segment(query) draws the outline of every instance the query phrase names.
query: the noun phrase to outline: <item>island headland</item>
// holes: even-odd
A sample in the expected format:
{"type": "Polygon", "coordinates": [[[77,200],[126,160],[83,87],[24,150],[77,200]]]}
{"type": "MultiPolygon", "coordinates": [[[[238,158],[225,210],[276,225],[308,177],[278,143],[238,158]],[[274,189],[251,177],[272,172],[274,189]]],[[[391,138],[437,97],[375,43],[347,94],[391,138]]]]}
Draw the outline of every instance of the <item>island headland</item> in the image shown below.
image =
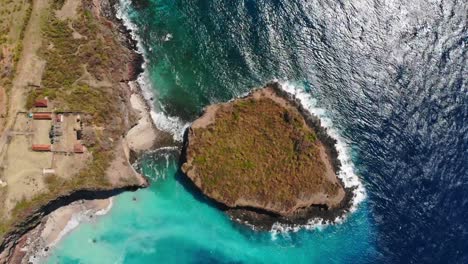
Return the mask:
{"type": "Polygon", "coordinates": [[[250,225],[257,229],[269,229],[276,223],[295,225],[306,224],[311,218],[320,218],[331,222],[348,211],[351,205],[352,189],[346,187],[337,175],[340,169],[340,163],[335,145],[337,141],[329,136],[325,128],[321,126],[319,118],[311,114],[291,95],[282,90],[279,83],[268,83],[264,88],[252,91],[247,96],[225,103],[211,105],[204,109],[204,113],[186,130],[181,160],[181,170],[199,190],[236,221],[250,225]]]}

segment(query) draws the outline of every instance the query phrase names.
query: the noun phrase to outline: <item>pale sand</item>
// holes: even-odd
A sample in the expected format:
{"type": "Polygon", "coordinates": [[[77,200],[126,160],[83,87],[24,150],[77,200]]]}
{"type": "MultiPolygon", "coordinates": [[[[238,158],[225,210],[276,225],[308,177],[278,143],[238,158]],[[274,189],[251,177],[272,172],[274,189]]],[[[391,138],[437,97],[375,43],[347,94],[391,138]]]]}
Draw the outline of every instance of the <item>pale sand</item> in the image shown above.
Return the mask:
{"type": "Polygon", "coordinates": [[[127,133],[126,138],[129,148],[138,153],[139,152],[152,148],[155,143],[155,140],[157,135],[150,115],[146,105],[143,97],[139,94],[133,93],[130,98],[131,105],[138,113],[140,118],[136,126],[135,126],[127,133]]]}
{"type": "Polygon", "coordinates": [[[69,224],[73,217],[84,212],[87,216],[96,215],[103,215],[103,210],[107,210],[112,203],[111,198],[107,199],[99,200],[93,200],[79,201],[68,206],[62,207],[58,209],[52,213],[48,216],[41,234],[41,237],[45,242],[48,247],[56,245],[59,240],[71,230],[74,225],[74,223],[69,224]]]}
{"type": "Polygon", "coordinates": [[[132,185],[147,186],[148,183],[146,179],[133,168],[129,161],[129,150],[126,142],[123,140],[116,146],[114,158],[109,167],[106,171],[106,174],[110,182],[114,186],[125,186],[132,185]]]}
{"type": "MultiPolygon", "coordinates": [[[[15,123],[13,116],[19,111],[25,111],[24,102],[30,84],[40,85],[45,63],[37,54],[43,40],[41,36],[40,21],[42,12],[48,8],[49,0],[34,0],[32,14],[25,33],[23,53],[19,62],[10,100],[9,117],[5,125],[6,129],[12,129],[15,123]]],[[[15,251],[22,252],[32,256],[37,252],[43,252],[47,247],[56,244],[64,234],[63,230],[73,225],[72,221],[76,215],[99,215],[108,208],[110,202],[99,200],[97,201],[78,201],[68,206],[58,209],[43,219],[41,224],[21,238],[21,248],[17,247],[15,251]]],[[[115,159],[106,174],[112,175],[111,181],[121,182],[129,178],[130,173],[136,173],[132,167],[128,165],[129,147],[135,151],[142,151],[153,146],[157,135],[159,140],[159,132],[155,129],[144,100],[135,89],[133,96],[138,99],[132,99],[132,106],[140,113],[140,121],[118,147],[123,147],[124,151],[117,151],[119,157],[115,159]]],[[[77,8],[82,1],[66,0],[64,6],[57,15],[65,19],[75,17],[77,8]]],[[[7,137],[5,132],[0,139],[0,157],[8,152],[7,137]]],[[[42,183],[40,187],[36,182],[30,184],[35,192],[44,188],[42,183]]],[[[27,188],[13,188],[15,193],[20,190],[31,191],[27,188]]],[[[143,184],[147,180],[138,175],[138,181],[143,184]]],[[[23,157],[22,164],[9,164],[11,169],[15,165],[25,166],[23,157]]],[[[37,153],[32,152],[31,157],[26,160],[34,160],[37,153]]],[[[66,159],[55,161],[58,163],[66,163],[70,161],[66,159]]],[[[30,258],[26,256],[20,262],[27,263],[30,258]]],[[[81,81],[96,81],[85,77],[81,81]]],[[[106,87],[110,84],[102,82],[98,84],[106,87]]],[[[24,192],[13,196],[21,197],[24,192]]],[[[64,169],[68,165],[58,166],[64,169]]],[[[26,142],[18,142],[24,145],[26,142]]],[[[30,146],[31,142],[26,145],[30,146]]]]}
{"type": "Polygon", "coordinates": [[[15,251],[15,255],[23,255],[21,258],[21,263],[41,263],[48,255],[52,248],[56,246],[59,241],[71,231],[78,226],[81,221],[92,221],[98,217],[104,215],[111,209],[112,203],[112,198],[108,198],[110,199],[78,201],[64,207],[58,209],[43,219],[42,223],[37,227],[20,239],[25,241],[21,248],[19,248],[15,251]]]}

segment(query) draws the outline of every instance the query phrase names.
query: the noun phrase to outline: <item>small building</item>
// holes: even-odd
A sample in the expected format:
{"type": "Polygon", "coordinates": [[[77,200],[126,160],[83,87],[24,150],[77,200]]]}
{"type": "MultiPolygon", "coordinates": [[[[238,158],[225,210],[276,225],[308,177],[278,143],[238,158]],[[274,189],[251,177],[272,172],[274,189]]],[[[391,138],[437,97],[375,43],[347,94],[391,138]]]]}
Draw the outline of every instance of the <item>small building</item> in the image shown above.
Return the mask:
{"type": "Polygon", "coordinates": [[[57,114],[55,118],[55,121],[58,122],[63,122],[63,114],[57,114]]]}
{"type": "Polygon", "coordinates": [[[48,112],[39,112],[37,113],[33,113],[33,119],[38,120],[52,120],[52,113],[48,112]]]}
{"type": "Polygon", "coordinates": [[[39,99],[35,101],[34,106],[37,107],[42,107],[40,108],[48,107],[48,101],[45,97],[45,99],[39,99]]]}
{"type": "Polygon", "coordinates": [[[84,153],[85,149],[85,148],[82,144],[78,143],[74,145],[73,152],[76,153],[84,153]]]}
{"type": "Polygon", "coordinates": [[[49,144],[33,144],[32,146],[32,150],[35,151],[44,152],[48,152],[52,151],[52,146],[49,144]]]}
{"type": "Polygon", "coordinates": [[[51,168],[43,168],[43,176],[54,175],[55,175],[55,170],[51,168]]]}

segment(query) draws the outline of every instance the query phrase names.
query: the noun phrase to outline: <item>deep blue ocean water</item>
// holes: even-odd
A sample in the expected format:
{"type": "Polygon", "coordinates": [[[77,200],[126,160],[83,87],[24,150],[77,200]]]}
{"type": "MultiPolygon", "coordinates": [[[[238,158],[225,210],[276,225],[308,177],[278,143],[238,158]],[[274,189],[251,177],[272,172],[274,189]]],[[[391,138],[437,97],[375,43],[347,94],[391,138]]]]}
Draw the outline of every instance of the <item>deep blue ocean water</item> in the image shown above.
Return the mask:
{"type": "Polygon", "coordinates": [[[368,1],[245,0],[241,1],[213,0],[135,0],[130,3],[122,1],[122,12],[134,26],[147,62],[140,83],[153,93],[156,124],[178,137],[184,125],[194,119],[206,104],[229,100],[274,79],[293,87],[295,92],[310,94],[311,109],[331,124],[344,143],[354,172],[365,186],[366,198],[348,218],[341,224],[288,233],[256,232],[233,223],[222,213],[212,207],[196,192],[187,188],[181,175],[177,174],[178,150],[160,150],[146,155],[141,161],[142,171],[152,179],[152,186],[148,189],[121,195],[115,199],[112,211],[95,222],[82,224],[59,244],[48,261],[52,263],[468,263],[468,103],[467,78],[468,5],[463,1],[368,1]]]}

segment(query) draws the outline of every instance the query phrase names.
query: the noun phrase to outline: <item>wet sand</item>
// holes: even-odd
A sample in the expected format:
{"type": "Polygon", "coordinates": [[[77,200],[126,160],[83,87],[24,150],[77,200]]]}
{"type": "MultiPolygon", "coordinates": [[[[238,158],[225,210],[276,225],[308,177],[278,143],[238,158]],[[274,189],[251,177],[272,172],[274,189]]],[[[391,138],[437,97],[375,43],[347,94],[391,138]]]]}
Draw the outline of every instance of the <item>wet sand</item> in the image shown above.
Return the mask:
{"type": "Polygon", "coordinates": [[[22,237],[12,256],[12,263],[40,263],[46,259],[50,251],[56,246],[59,241],[83,221],[92,221],[102,215],[106,214],[112,208],[112,198],[107,199],[83,201],[78,201],[64,207],[58,209],[43,219],[42,223],[22,237]]]}

